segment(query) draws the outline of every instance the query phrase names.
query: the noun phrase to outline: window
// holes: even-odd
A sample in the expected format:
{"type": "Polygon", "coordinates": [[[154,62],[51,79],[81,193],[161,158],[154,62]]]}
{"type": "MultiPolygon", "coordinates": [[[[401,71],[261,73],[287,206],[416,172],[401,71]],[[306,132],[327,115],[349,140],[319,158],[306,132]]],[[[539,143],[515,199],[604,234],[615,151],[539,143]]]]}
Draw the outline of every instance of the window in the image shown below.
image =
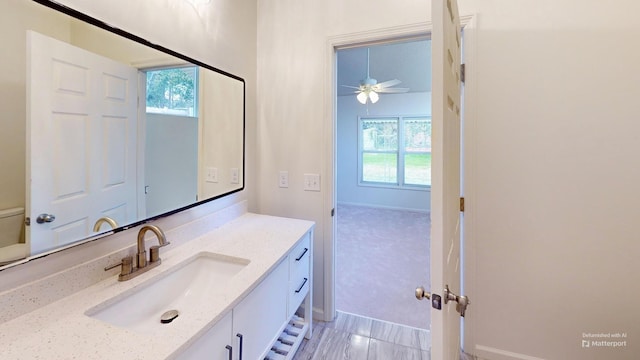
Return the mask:
{"type": "Polygon", "coordinates": [[[146,111],[149,113],[156,113],[185,116],[197,117],[197,90],[198,68],[194,66],[183,67],[154,69],[146,71],[147,86],[146,103],[146,111]]]}
{"type": "Polygon", "coordinates": [[[398,117],[363,117],[359,119],[359,172],[361,185],[371,185],[401,187],[421,187],[425,188],[431,186],[431,118],[426,116],[398,117]]]}

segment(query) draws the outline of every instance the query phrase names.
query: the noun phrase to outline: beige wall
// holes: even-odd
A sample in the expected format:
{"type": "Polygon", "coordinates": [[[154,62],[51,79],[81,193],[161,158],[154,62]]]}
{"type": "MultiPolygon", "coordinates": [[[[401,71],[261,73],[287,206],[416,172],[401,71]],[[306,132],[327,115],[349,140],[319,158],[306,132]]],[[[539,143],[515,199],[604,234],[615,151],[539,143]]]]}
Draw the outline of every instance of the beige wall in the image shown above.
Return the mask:
{"type": "Polygon", "coordinates": [[[243,180],[242,167],[243,160],[241,144],[238,140],[242,138],[243,128],[241,120],[243,116],[241,112],[243,101],[243,85],[240,81],[212,72],[201,72],[199,81],[200,99],[207,99],[200,102],[198,173],[198,198],[202,199],[207,198],[230,191],[239,187],[243,180]],[[207,168],[216,168],[218,181],[214,183],[206,181],[207,168]],[[237,169],[238,175],[238,182],[233,183],[232,178],[233,169],[237,169]]]}
{"type": "Polygon", "coordinates": [[[25,207],[25,194],[26,128],[25,124],[26,112],[26,102],[25,98],[26,86],[26,29],[32,29],[39,32],[47,33],[51,36],[63,40],[69,40],[69,24],[63,16],[57,17],[47,16],[46,11],[41,11],[42,7],[34,3],[25,5],[25,1],[19,0],[5,0],[2,5],[3,9],[0,13],[0,31],[2,38],[0,45],[0,103],[0,166],[0,210],[15,207],[25,207]]]}
{"type": "Polygon", "coordinates": [[[327,179],[324,172],[325,159],[323,135],[325,121],[333,121],[325,116],[325,72],[328,37],[341,34],[359,32],[379,28],[426,22],[429,17],[430,9],[429,2],[422,0],[409,1],[404,0],[391,6],[387,0],[331,0],[314,2],[293,0],[267,1],[258,0],[258,7],[258,149],[258,208],[261,213],[301,218],[316,221],[314,241],[314,309],[321,310],[324,306],[323,277],[326,241],[330,238],[323,231],[323,206],[324,192],[303,192],[303,173],[321,173],[321,186],[325,186],[327,179]],[[278,188],[278,174],[280,170],[289,171],[289,188],[278,188]]]}

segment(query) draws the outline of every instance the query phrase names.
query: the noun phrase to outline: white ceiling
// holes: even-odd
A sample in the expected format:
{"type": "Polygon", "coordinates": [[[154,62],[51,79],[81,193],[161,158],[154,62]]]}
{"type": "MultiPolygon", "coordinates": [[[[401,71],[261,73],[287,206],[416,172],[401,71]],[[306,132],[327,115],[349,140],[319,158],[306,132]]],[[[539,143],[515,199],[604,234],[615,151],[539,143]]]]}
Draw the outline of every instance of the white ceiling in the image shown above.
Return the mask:
{"type": "MultiPolygon", "coordinates": [[[[425,40],[415,41],[370,46],[370,77],[375,79],[379,82],[396,79],[403,82],[396,86],[409,88],[411,92],[431,92],[431,40],[425,40]]],[[[356,47],[337,51],[337,72],[338,96],[354,94],[353,90],[339,85],[359,86],[361,80],[365,79],[367,74],[367,47],[356,47]]]]}

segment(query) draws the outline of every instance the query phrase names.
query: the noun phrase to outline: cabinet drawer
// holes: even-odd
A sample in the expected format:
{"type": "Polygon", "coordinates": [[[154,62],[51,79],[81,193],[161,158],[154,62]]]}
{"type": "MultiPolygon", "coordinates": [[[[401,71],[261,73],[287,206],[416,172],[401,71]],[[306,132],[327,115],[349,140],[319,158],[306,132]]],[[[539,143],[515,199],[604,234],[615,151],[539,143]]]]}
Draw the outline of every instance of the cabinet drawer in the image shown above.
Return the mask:
{"type": "Polygon", "coordinates": [[[290,266],[289,267],[290,272],[289,281],[289,299],[288,314],[289,316],[293,315],[309,292],[311,281],[310,275],[311,257],[312,252],[311,247],[310,235],[308,233],[303,240],[290,252],[289,259],[290,266]]]}
{"type": "Polygon", "coordinates": [[[289,303],[288,316],[292,316],[296,311],[304,300],[309,291],[311,280],[309,277],[304,277],[290,282],[289,303]]]}
{"type": "Polygon", "coordinates": [[[290,253],[289,259],[290,265],[290,279],[295,283],[297,278],[302,278],[307,277],[308,279],[310,262],[311,252],[310,236],[308,233],[304,238],[290,253]]]}

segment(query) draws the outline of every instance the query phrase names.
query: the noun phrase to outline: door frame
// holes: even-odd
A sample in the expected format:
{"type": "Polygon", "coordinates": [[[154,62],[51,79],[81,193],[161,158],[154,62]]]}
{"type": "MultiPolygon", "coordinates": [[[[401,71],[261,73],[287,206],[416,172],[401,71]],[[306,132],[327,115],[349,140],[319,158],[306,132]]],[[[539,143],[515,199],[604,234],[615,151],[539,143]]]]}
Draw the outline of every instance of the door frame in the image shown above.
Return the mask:
{"type": "MultiPolygon", "coordinates": [[[[323,309],[314,309],[316,314],[315,318],[330,322],[336,317],[335,298],[336,220],[334,213],[337,203],[336,181],[337,149],[336,129],[337,125],[337,50],[341,49],[406,40],[429,38],[433,28],[432,21],[421,23],[332,36],[327,38],[325,48],[324,120],[322,137],[323,149],[322,170],[328,180],[323,182],[323,211],[321,227],[323,234],[323,309]]],[[[464,152],[463,157],[465,161],[463,174],[464,178],[466,203],[464,222],[465,236],[463,274],[465,281],[464,285],[466,294],[473,294],[473,281],[472,272],[465,272],[464,269],[473,268],[475,261],[473,242],[473,203],[471,199],[473,195],[472,185],[473,173],[473,155],[475,131],[474,117],[475,82],[469,82],[470,74],[469,69],[475,58],[475,32],[475,15],[460,16],[461,28],[465,30],[463,46],[464,59],[467,65],[465,89],[463,102],[465,111],[464,130],[464,152]]],[[[466,316],[465,321],[464,340],[466,345],[473,345],[472,316],[466,316]]]]}
{"type": "MultiPolygon", "coordinates": [[[[475,175],[476,158],[477,154],[476,147],[477,77],[476,49],[477,41],[476,33],[477,25],[477,14],[460,16],[462,36],[462,56],[465,66],[465,80],[462,91],[462,116],[461,159],[462,163],[461,176],[461,183],[463,187],[460,194],[465,197],[464,212],[461,216],[462,235],[464,240],[461,249],[462,276],[461,283],[461,294],[469,297],[470,301],[473,302],[476,286],[475,271],[466,271],[476,268],[475,231],[476,208],[475,175]]],[[[474,354],[476,327],[475,319],[478,314],[473,305],[469,305],[469,309],[464,318],[461,337],[462,342],[461,347],[467,354],[474,354]]]]}
{"type": "Polygon", "coordinates": [[[346,34],[329,37],[326,42],[325,73],[325,94],[323,134],[322,139],[324,146],[323,172],[326,176],[327,181],[324,181],[323,211],[322,228],[324,235],[324,262],[323,279],[324,307],[317,317],[327,321],[333,320],[336,314],[335,303],[335,265],[336,233],[335,218],[332,214],[335,210],[337,202],[336,182],[337,150],[336,146],[337,108],[336,100],[337,76],[337,50],[355,47],[393,42],[404,40],[422,39],[430,37],[432,26],[431,21],[417,24],[346,34]]]}

